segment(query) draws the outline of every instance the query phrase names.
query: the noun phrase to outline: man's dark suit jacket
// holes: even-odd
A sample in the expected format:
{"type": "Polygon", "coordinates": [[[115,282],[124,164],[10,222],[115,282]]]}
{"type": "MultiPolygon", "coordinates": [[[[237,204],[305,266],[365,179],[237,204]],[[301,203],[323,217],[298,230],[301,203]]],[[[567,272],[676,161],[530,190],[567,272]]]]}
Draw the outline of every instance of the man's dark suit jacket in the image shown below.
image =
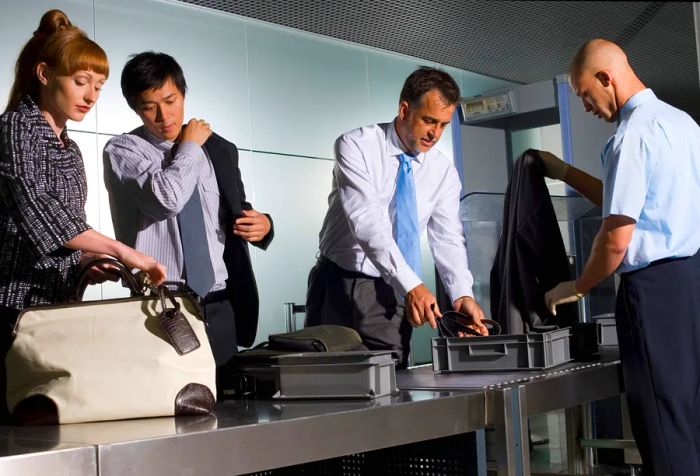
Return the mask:
{"type": "MultiPolygon", "coordinates": [[[[203,146],[213,165],[220,192],[226,238],[225,243],[224,260],[228,273],[227,288],[231,294],[231,301],[235,315],[237,344],[249,348],[254,342],[257,329],[259,306],[259,298],[247,242],[233,234],[233,221],[241,214],[241,210],[249,210],[253,208],[246,199],[238,162],[239,162],[238,151],[235,145],[216,134],[212,135],[203,146]]],[[[272,227],[269,232],[261,241],[252,244],[265,250],[273,239],[274,231],[272,227]]],[[[268,215],[271,223],[273,219],[268,215]]]]}
{"type": "Polygon", "coordinates": [[[559,305],[556,318],[545,307],[544,294],[559,283],[570,279],[568,259],[553,206],[544,178],[543,164],[534,151],[528,150],[519,157],[514,165],[505,196],[502,233],[490,277],[490,303],[492,318],[500,323],[507,334],[520,334],[535,331],[537,327],[549,325],[569,326],[576,322],[578,308],[576,304],[559,305]]]}

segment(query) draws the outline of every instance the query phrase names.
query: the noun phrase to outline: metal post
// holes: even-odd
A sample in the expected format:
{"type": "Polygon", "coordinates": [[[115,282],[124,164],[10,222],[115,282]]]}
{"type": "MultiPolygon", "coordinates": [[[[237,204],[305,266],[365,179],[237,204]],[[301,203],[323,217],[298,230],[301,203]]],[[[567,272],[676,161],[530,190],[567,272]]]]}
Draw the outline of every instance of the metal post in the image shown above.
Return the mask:
{"type": "Polygon", "coordinates": [[[286,328],[287,332],[292,332],[296,331],[296,322],[294,310],[294,303],[284,303],[285,310],[286,328]]]}
{"type": "Polygon", "coordinates": [[[285,303],[285,315],[287,332],[294,332],[298,330],[296,314],[306,312],[306,308],[305,304],[285,303]]]}
{"type": "Polygon", "coordinates": [[[594,462],[593,457],[593,449],[589,447],[582,447],[580,443],[582,438],[588,439],[592,439],[592,429],[590,423],[590,404],[587,404],[565,409],[566,435],[567,461],[568,471],[573,474],[592,474],[594,462]]]}
{"type": "Polygon", "coordinates": [[[527,429],[527,417],[525,413],[525,395],[524,386],[517,386],[497,390],[494,399],[496,412],[494,423],[498,469],[498,476],[530,476],[530,462],[529,441],[527,429]]]}
{"type": "Polygon", "coordinates": [[[487,476],[487,465],[486,442],[486,429],[481,429],[476,431],[477,461],[477,476],[487,476]]]}

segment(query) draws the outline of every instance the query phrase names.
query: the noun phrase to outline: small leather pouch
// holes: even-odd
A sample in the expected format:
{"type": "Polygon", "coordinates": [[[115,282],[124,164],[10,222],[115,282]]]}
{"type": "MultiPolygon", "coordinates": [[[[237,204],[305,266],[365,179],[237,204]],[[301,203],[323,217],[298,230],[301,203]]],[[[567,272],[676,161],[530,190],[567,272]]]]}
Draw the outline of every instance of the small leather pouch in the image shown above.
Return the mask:
{"type": "Polygon", "coordinates": [[[180,310],[180,304],[176,301],[168,288],[162,286],[158,288],[158,292],[161,303],[163,309],[159,315],[159,321],[171,344],[179,355],[184,355],[195,350],[200,347],[200,343],[195,333],[187,319],[180,310]],[[173,307],[168,308],[167,301],[168,299],[173,307]]]}
{"type": "Polygon", "coordinates": [[[361,338],[354,329],[342,326],[334,325],[320,325],[305,328],[291,333],[275,334],[269,336],[268,341],[267,349],[276,351],[299,352],[339,352],[357,350],[363,346],[361,338]]]}

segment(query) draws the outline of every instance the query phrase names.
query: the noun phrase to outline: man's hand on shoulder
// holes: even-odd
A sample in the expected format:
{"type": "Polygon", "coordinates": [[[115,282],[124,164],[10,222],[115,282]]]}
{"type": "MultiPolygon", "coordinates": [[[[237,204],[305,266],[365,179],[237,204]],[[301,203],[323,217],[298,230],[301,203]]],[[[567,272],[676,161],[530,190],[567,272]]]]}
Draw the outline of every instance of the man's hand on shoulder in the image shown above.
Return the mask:
{"type": "Polygon", "coordinates": [[[179,142],[192,141],[196,143],[201,147],[208,140],[212,133],[209,123],[202,119],[196,119],[192,118],[183,128],[180,137],[179,142]]]}
{"type": "Polygon", "coordinates": [[[435,297],[423,283],[410,290],[405,297],[405,316],[413,327],[423,326],[427,321],[434,330],[437,326],[436,321],[436,317],[441,317],[441,313],[438,307],[435,297]]]}
{"type": "Polygon", "coordinates": [[[242,210],[242,216],[234,220],[233,229],[234,234],[249,242],[257,242],[263,239],[269,232],[271,228],[271,223],[267,216],[255,210],[242,210]]]}

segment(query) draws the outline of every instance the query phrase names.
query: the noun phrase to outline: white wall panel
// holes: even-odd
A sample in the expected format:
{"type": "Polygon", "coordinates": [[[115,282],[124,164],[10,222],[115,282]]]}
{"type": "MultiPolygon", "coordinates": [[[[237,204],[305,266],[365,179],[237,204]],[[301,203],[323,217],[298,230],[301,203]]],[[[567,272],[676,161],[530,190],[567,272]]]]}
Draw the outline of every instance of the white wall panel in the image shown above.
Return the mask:
{"type": "Polygon", "coordinates": [[[260,24],[251,23],[248,27],[248,42],[251,100],[251,122],[253,149],[259,151],[295,154],[313,157],[332,158],[334,140],[344,132],[363,125],[367,122],[367,90],[365,54],[360,48],[298,32],[260,24]]]}
{"type": "MultiPolygon", "coordinates": [[[[14,66],[21,50],[37,28],[42,15],[47,11],[53,9],[60,9],[66,14],[72,23],[84,31],[89,37],[94,38],[94,30],[91,0],[59,0],[55,1],[39,0],[26,1],[6,0],[0,0],[0,9],[3,18],[0,30],[0,60],[3,66],[0,70],[0,110],[4,111],[14,78],[14,66]]],[[[69,121],[69,128],[77,130],[96,131],[94,108],[80,123],[69,121]]]]}
{"type": "MultiPolygon", "coordinates": [[[[98,176],[97,161],[97,147],[96,134],[83,132],[69,131],[69,137],[76,142],[81,151],[85,167],[85,171],[87,182],[87,200],[85,208],[87,223],[96,230],[99,230],[99,212],[98,187],[101,180],[98,176]]],[[[87,288],[84,295],[84,299],[89,300],[102,298],[102,285],[92,285],[87,288]]]]}
{"type": "Polygon", "coordinates": [[[123,67],[130,55],[149,50],[171,54],[183,69],[188,86],[185,111],[186,120],[192,117],[206,118],[216,132],[243,148],[250,148],[250,129],[245,36],[245,22],[236,17],[182,4],[158,1],[124,0],[117,2],[106,0],[95,0],[96,39],[106,51],[111,61],[112,77],[104,89],[98,112],[98,132],[116,134],[126,132],[140,125],[138,117],[128,106],[121,93],[120,78],[123,67]]]}
{"type": "Polygon", "coordinates": [[[253,247],[256,264],[256,274],[260,297],[260,322],[258,330],[258,340],[265,340],[270,333],[285,332],[284,302],[305,303],[308,272],[315,263],[318,249],[318,234],[327,210],[327,198],[331,188],[333,161],[315,159],[293,158],[268,154],[253,153],[254,183],[256,191],[255,207],[259,210],[270,213],[275,223],[275,237],[267,251],[260,251],[253,247]]]}
{"type": "Polygon", "coordinates": [[[597,178],[602,178],[602,168],[601,153],[608,139],[615,133],[616,123],[609,123],[584,110],[581,100],[569,89],[569,104],[572,135],[571,139],[572,145],[572,161],[574,166],[597,178]]]}
{"type": "MultiPolygon", "coordinates": [[[[430,66],[444,70],[454,78],[461,90],[462,75],[460,70],[410,57],[402,56],[376,50],[367,52],[367,62],[369,97],[369,119],[367,124],[392,121],[397,114],[400,92],[407,77],[420,66],[430,66]]],[[[451,128],[447,127],[436,147],[449,157],[453,157],[452,137],[451,128]]]]}
{"type": "Polygon", "coordinates": [[[418,59],[393,55],[389,53],[380,51],[369,51],[367,55],[367,61],[369,100],[369,117],[368,124],[392,121],[397,114],[401,89],[406,78],[418,67],[426,63],[418,59]]]}

